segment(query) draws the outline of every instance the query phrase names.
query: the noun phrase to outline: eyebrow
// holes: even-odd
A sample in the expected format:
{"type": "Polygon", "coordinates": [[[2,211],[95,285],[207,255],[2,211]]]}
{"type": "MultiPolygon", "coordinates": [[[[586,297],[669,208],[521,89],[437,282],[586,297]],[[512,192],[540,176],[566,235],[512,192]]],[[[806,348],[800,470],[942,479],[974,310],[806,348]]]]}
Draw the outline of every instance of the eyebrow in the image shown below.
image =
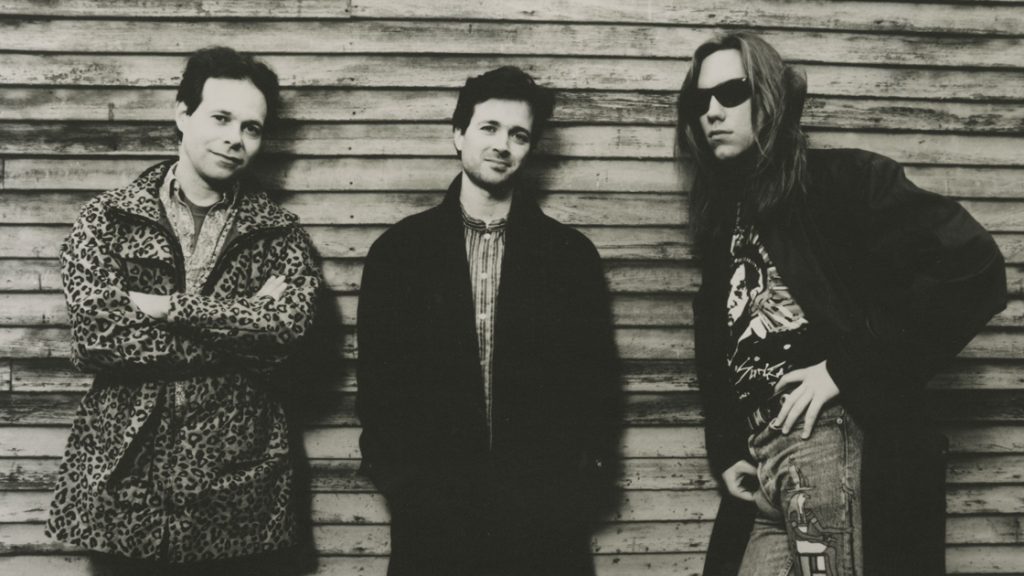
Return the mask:
{"type": "MultiPolygon", "coordinates": [[[[503,125],[500,121],[492,119],[478,121],[478,125],[490,125],[501,126],[503,125]]],[[[510,125],[510,131],[521,131],[531,135],[531,131],[522,126],[513,124],[514,125],[510,125]]]]}

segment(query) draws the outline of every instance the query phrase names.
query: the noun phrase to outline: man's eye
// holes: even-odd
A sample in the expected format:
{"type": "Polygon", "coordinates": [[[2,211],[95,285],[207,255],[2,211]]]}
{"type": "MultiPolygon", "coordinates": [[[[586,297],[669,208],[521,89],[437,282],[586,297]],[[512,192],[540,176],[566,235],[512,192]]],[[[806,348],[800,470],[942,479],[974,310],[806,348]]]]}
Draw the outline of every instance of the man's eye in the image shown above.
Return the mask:
{"type": "Polygon", "coordinates": [[[513,140],[518,144],[524,145],[529,144],[530,140],[529,136],[526,134],[521,132],[517,132],[512,135],[513,140]]]}
{"type": "Polygon", "coordinates": [[[257,125],[251,124],[244,127],[245,132],[251,136],[257,137],[262,134],[262,128],[257,125]]]}
{"type": "Polygon", "coordinates": [[[226,123],[228,120],[227,116],[218,114],[216,114],[212,117],[219,123],[226,123]]]}
{"type": "Polygon", "coordinates": [[[481,127],[481,131],[485,132],[486,133],[492,134],[496,132],[496,127],[495,127],[491,125],[485,125],[481,127]]]}

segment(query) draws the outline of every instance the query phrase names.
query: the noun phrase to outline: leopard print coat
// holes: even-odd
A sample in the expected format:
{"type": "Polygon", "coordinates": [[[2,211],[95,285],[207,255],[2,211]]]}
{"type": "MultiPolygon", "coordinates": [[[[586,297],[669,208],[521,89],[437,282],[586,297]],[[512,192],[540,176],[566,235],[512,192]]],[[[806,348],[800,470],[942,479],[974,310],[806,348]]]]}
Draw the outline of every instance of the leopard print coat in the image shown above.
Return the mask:
{"type": "Polygon", "coordinates": [[[273,550],[292,543],[294,528],[287,424],[282,407],[268,388],[272,370],[283,361],[310,326],[321,278],[308,238],[293,215],[276,206],[261,190],[242,190],[236,222],[220,258],[200,294],[185,294],[182,249],[168,226],[157,192],[171,164],[165,162],[149,169],[128,186],[102,194],[86,203],[60,252],[62,279],[71,322],[73,363],[80,369],[97,374],[76,415],[52,500],[47,534],[61,541],[122,556],[184,562],[235,557],[273,550]],[[130,302],[128,291],[173,294],[167,320],[151,320],[130,302]],[[271,275],[283,275],[289,285],[280,299],[253,296],[271,275]]]}

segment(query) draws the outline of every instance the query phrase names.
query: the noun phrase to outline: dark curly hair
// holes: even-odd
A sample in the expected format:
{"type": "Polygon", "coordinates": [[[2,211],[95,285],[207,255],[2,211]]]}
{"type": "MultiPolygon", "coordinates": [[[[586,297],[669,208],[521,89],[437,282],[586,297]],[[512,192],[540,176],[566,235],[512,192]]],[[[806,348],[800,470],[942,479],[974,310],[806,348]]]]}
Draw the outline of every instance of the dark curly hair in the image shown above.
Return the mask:
{"type": "Polygon", "coordinates": [[[230,48],[221,46],[214,46],[199,50],[189,57],[178,90],[176,100],[185,104],[187,113],[191,115],[202,101],[203,89],[207,80],[211,78],[225,78],[251,81],[262,93],[266,101],[267,111],[264,123],[267,128],[272,127],[277,121],[281,106],[278,77],[268,66],[251,55],[238,52],[230,48]]]}
{"type": "Polygon", "coordinates": [[[499,99],[523,101],[530,106],[533,117],[533,124],[531,132],[531,140],[533,144],[539,140],[554,110],[555,96],[551,90],[537,84],[531,76],[519,68],[512,66],[503,66],[467,80],[460,92],[457,104],[452,119],[452,127],[464,133],[469,124],[477,104],[490,99],[499,99]]]}

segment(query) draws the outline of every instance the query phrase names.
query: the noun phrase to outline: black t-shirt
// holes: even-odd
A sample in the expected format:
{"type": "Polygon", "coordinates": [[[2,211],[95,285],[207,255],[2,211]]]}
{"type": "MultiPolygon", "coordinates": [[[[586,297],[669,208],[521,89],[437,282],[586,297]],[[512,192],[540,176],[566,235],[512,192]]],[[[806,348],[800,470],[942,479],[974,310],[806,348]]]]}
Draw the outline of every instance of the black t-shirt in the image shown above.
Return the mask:
{"type": "Polygon", "coordinates": [[[739,209],[730,249],[731,263],[730,292],[727,299],[728,324],[733,346],[729,361],[733,389],[743,408],[752,411],[773,395],[775,383],[787,372],[819,363],[824,357],[824,352],[801,308],[793,298],[761,242],[755,226],[743,217],[739,209]]]}

